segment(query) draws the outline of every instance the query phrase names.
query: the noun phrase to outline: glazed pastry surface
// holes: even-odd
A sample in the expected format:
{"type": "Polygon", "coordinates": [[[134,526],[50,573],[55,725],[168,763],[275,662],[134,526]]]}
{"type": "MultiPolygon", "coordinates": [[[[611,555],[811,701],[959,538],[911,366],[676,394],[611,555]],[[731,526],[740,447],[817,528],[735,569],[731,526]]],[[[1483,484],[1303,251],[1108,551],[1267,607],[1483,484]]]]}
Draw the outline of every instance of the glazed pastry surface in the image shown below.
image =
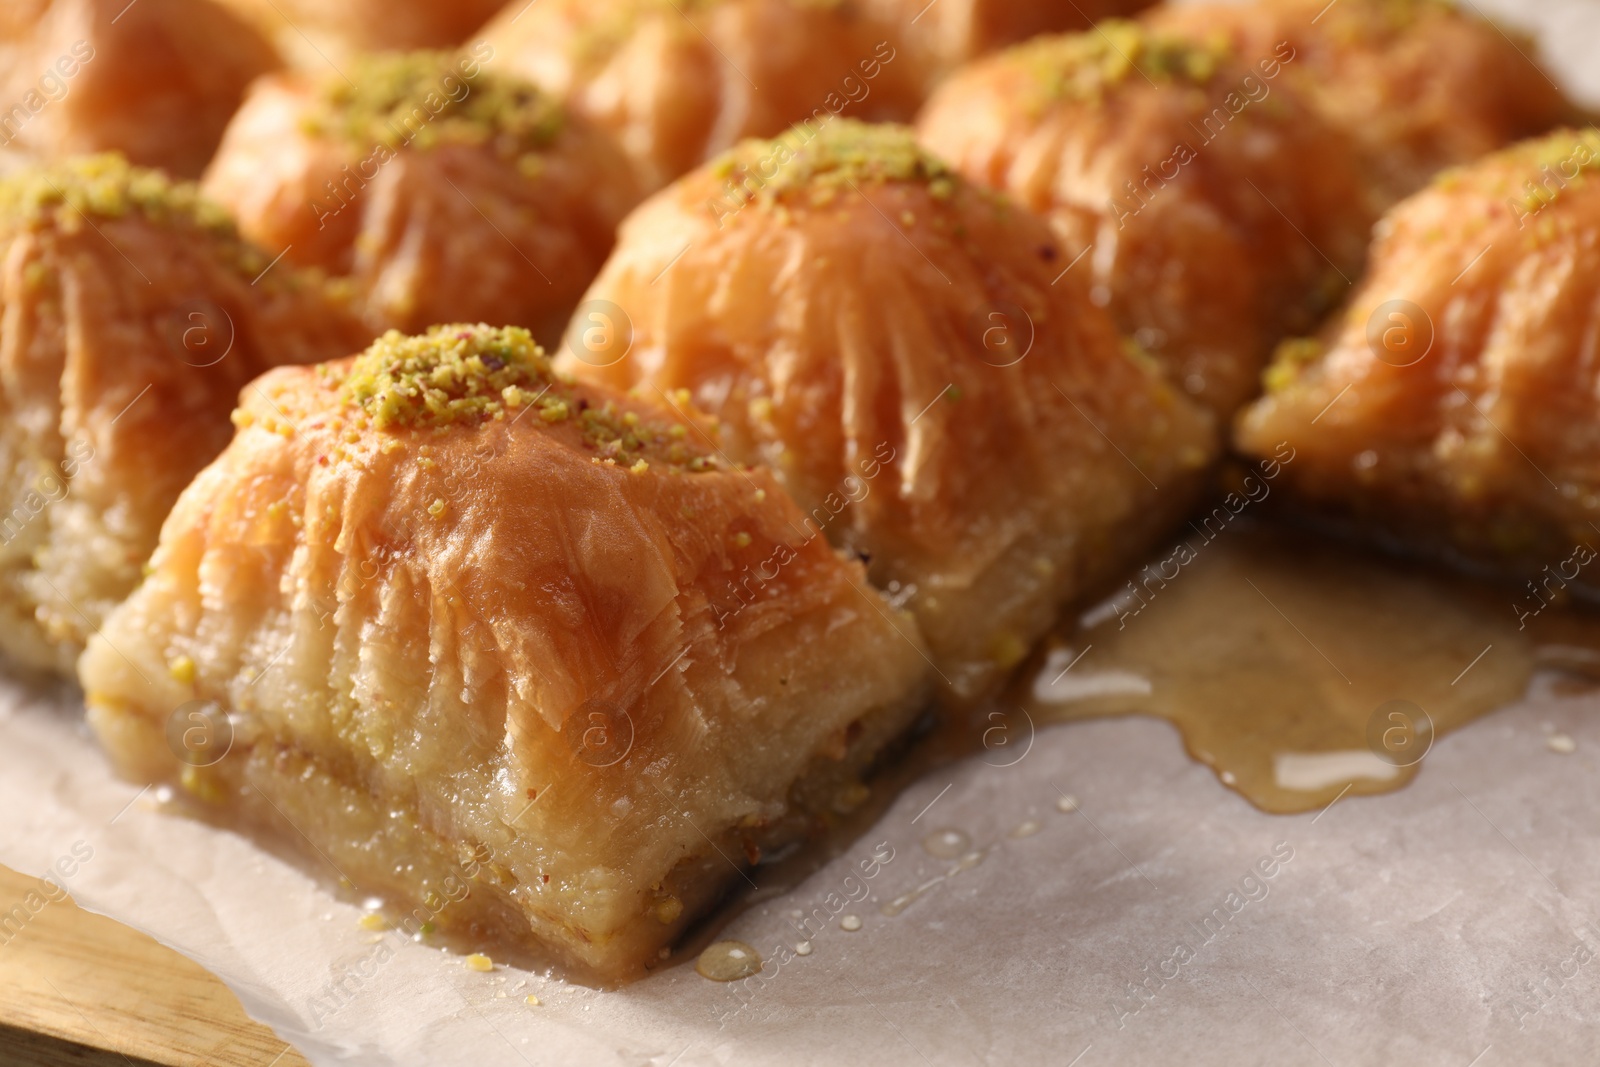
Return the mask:
{"type": "Polygon", "coordinates": [[[1242,59],[1226,46],[1200,43],[1119,21],[1082,34],[1040,38],[970,65],[945,82],[918,118],[919,138],[970,180],[1006,191],[1024,205],[1046,216],[1118,325],[1165,366],[1173,382],[1224,419],[1259,391],[1259,375],[1278,337],[1310,328],[1342,294],[1358,269],[1373,219],[1363,175],[1348,141],[1294,93],[1285,74],[1298,60],[1291,48],[1242,59]]]}
{"type": "Polygon", "coordinates": [[[652,399],[684,397],[721,420],[720,448],[735,460],[770,464],[808,514],[808,528],[868,559],[871,576],[917,614],[950,689],[973,694],[1018,661],[1064,605],[1083,593],[1183,509],[1215,446],[1209,418],[1166,385],[1150,359],[1126,347],[1051,229],[1004,197],[970,185],[916,145],[909,129],[840,122],[743,145],[652,198],[626,222],[617,248],[569,330],[563,367],[652,399]]]}
{"type": "Polygon", "coordinates": [[[554,98],[520,79],[493,74],[477,55],[422,52],[357,58],[346,66],[347,75],[289,72],[259,81],[231,126],[204,182],[207,193],[236,213],[245,234],[292,262],[352,277],[373,329],[419,330],[433,323],[461,318],[523,323],[548,342],[558,336],[583,289],[600,269],[622,216],[641,198],[624,159],[609,135],[564,109],[554,98]]]}
{"type": "Polygon", "coordinates": [[[1600,134],[1568,130],[1532,141],[1446,174],[1390,212],[1379,228],[1370,272],[1348,306],[1315,339],[1285,343],[1269,376],[1269,394],[1241,416],[1236,439],[1245,453],[1260,454],[1287,437],[1299,452],[1287,474],[1303,504],[1422,547],[1455,549],[1479,560],[1534,571],[1567,558],[1576,543],[1591,544],[1600,515],[1599,373],[1594,356],[1600,286],[1600,134]]]}
{"type": "Polygon", "coordinates": [[[169,507],[196,472],[225,446],[232,431],[227,418],[241,387],[270,366],[325,359],[361,343],[365,334],[340,294],[241,241],[223,210],[201,198],[194,186],[104,155],[30,170],[0,182],[0,474],[5,515],[0,517],[0,649],[27,665],[66,673],[107,611],[134,589],[169,507]]]}
{"type": "Polygon", "coordinates": [[[197,178],[212,154],[251,80],[282,65],[274,48],[252,26],[210,0],[12,0],[0,14],[0,97],[9,109],[0,113],[0,146],[47,158],[117,150],[138,165],[160,167],[179,177],[197,178]]]}
{"type": "Polygon", "coordinates": [[[475,31],[507,4],[498,0],[339,0],[219,0],[274,41],[294,66],[323,73],[364,53],[447,48],[480,40],[475,31]]]}
{"type": "Polygon", "coordinates": [[[125,772],[143,781],[178,781],[218,819],[262,833],[287,821],[362,889],[408,907],[440,908],[431,921],[486,942],[539,951],[604,981],[639,975],[763,851],[801,837],[860,799],[859,774],[920,709],[928,668],[915,623],[868,588],[863,570],[802,530],[803,516],[767,470],[731,468],[703,443],[703,428],[661,409],[556,376],[525,330],[445,325],[413,339],[390,333],[353,361],[271,372],[243,394],[235,441],[184,493],[166,524],[150,577],[107,624],[82,661],[92,725],[125,772]],[[168,742],[170,721],[197,707],[234,723],[227,756],[196,763],[168,742]]]}
{"type": "Polygon", "coordinates": [[[864,0],[865,9],[896,31],[895,41],[907,45],[933,76],[928,88],[962,64],[982,55],[1041,34],[1085,30],[1101,20],[1130,15],[1150,6],[1153,0],[1077,0],[1065,4],[1054,0],[939,0],[931,5],[927,0],[864,0]]]}
{"type": "Polygon", "coordinates": [[[1164,5],[1145,16],[1150,25],[1203,40],[1226,40],[1245,59],[1270,55],[1284,42],[1297,53],[1287,76],[1325,118],[1355,141],[1370,172],[1378,206],[1383,209],[1424,186],[1440,170],[1473,160],[1512,143],[1577,120],[1575,109],[1536,61],[1538,49],[1530,37],[1484,20],[1475,5],[1433,0],[1342,0],[1331,6],[1324,0],[1262,0],[1246,4],[1219,3],[1164,5]]]}
{"type": "Polygon", "coordinates": [[[801,119],[822,119],[844,114],[867,121],[902,121],[914,114],[930,75],[921,50],[903,51],[898,42],[899,26],[874,18],[855,3],[817,3],[806,0],[543,0],[521,11],[513,3],[485,29],[484,38],[494,50],[496,67],[525,77],[563,97],[572,109],[614,133],[631,159],[646,190],[656,189],[748,136],[774,136],[801,119]]]}

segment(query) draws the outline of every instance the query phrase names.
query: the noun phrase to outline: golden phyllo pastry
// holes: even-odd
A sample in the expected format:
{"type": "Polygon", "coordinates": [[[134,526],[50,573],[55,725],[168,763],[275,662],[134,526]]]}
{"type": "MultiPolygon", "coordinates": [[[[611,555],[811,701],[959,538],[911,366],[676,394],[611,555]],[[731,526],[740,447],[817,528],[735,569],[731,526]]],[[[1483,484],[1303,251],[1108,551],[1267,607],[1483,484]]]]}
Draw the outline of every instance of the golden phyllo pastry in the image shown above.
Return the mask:
{"type": "Polygon", "coordinates": [[[292,828],[358,888],[484,942],[534,947],[606,980],[638,974],[752,862],[861,799],[860,773],[918,712],[928,668],[913,622],[868,588],[862,569],[814,538],[770,471],[729,468],[704,443],[704,428],[638,402],[556,376],[525,330],[441,325],[418,338],[389,333],[353,362],[273,371],[245,392],[234,443],[185,492],[168,520],[148,578],[90,647],[81,667],[94,727],[122,768],[139,780],[180,780],[219,819],[238,826],[292,828]],[[174,710],[199,708],[232,725],[227,755],[193,759],[167,739],[174,710]]]}
{"type": "Polygon", "coordinates": [[[1150,0],[948,0],[863,0],[866,11],[889,26],[896,44],[903,44],[937,81],[958,66],[988,52],[1043,34],[1086,30],[1100,20],[1131,14],[1150,6],[1150,0]]]}
{"type": "Polygon", "coordinates": [[[900,54],[895,26],[868,17],[857,3],[810,0],[540,0],[529,7],[513,3],[484,31],[498,68],[518,73],[562,95],[573,109],[615,133],[648,190],[657,188],[746,137],[775,135],[802,119],[825,121],[843,113],[862,119],[906,120],[919,104],[928,73],[915,54],[900,54]]]}
{"type": "Polygon", "coordinates": [[[32,170],[0,182],[0,479],[0,649],[29,665],[68,672],[83,642],[109,610],[135,587],[168,509],[192,476],[225,446],[231,433],[228,416],[242,387],[272,365],[325,359],[361,343],[363,333],[331,292],[240,240],[223,211],[201,199],[194,187],[106,156],[32,170]]]}
{"type": "Polygon", "coordinates": [[[1347,308],[1315,339],[1285,343],[1268,377],[1269,394],[1241,416],[1236,439],[1246,453],[1265,456],[1286,439],[1297,453],[1284,475],[1301,502],[1338,519],[1356,519],[1362,531],[1383,530],[1431,547],[1448,545],[1476,557],[1536,570],[1566,560],[1575,544],[1594,545],[1600,520],[1600,365],[1593,356],[1600,331],[1600,132],[1558,132],[1441,176],[1431,187],[1395,207],[1380,226],[1369,274],[1347,308]]]}
{"type": "Polygon", "coordinates": [[[281,65],[277,54],[260,33],[211,0],[4,0],[0,22],[0,145],[47,157],[117,150],[137,164],[159,167],[181,177],[198,177],[213,153],[229,119],[252,79],[281,65]]]}
{"type": "Polygon", "coordinates": [[[640,197],[624,160],[611,138],[526,82],[489,73],[475,56],[425,52],[364,57],[347,65],[347,75],[287,73],[259,81],[230,128],[205,181],[206,192],[236,213],[245,234],[293,262],[352,276],[374,326],[414,330],[460,317],[522,324],[546,341],[555,338],[611,247],[616,224],[640,197]]]}
{"type": "Polygon", "coordinates": [[[1372,217],[1361,172],[1348,143],[1296,97],[1283,75],[1289,53],[1236,57],[1226,47],[1192,43],[1114,20],[1089,33],[1041,38],[966,67],[943,84],[918,119],[920,140],[971,180],[999,188],[1048,217],[1061,236],[1065,252],[1122,329],[1165,366],[1176,384],[1225,418],[1258,391],[1258,377],[1275,341],[1286,332],[1308,329],[1341,294],[1360,263],[1372,217]]]}
{"type": "MultiPolygon", "coordinates": [[[[343,65],[361,53],[450,47],[466,42],[471,34],[505,5],[505,0],[258,0],[220,0],[271,38],[294,65],[321,72],[343,65]]],[[[539,0],[516,0],[515,6],[539,0]]]]}
{"type": "Polygon", "coordinates": [[[1226,41],[1248,62],[1284,51],[1295,58],[1285,66],[1286,76],[1329,121],[1354,139],[1370,171],[1382,208],[1424,186],[1433,174],[1577,118],[1573,107],[1536,61],[1537,46],[1530,37],[1487,21],[1476,4],[1428,0],[1257,0],[1250,3],[1164,4],[1146,16],[1151,25],[1200,40],[1226,41]]]}
{"type": "Polygon", "coordinates": [[[918,614],[945,681],[959,693],[973,693],[1017,661],[1053,621],[1057,610],[1146,544],[1187,503],[1190,487],[1213,453],[1211,420],[1168,387],[1148,359],[1126,348],[1046,225],[999,195],[970,186],[916,146],[908,128],[839,121],[820,130],[801,126],[777,141],[751,141],[647,201],[625,224],[616,252],[593,287],[568,336],[568,368],[652,398],[685,396],[721,420],[723,450],[737,460],[771,464],[806,512],[806,528],[867,558],[873,580],[918,614]]]}

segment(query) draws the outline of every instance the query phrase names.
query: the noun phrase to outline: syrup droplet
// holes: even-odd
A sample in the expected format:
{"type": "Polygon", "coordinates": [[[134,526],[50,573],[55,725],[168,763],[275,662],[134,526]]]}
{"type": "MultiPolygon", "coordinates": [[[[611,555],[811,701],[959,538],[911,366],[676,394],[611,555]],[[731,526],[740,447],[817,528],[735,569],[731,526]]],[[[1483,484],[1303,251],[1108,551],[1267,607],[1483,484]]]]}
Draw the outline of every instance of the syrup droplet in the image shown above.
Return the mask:
{"type": "Polygon", "coordinates": [[[1062,795],[1058,800],[1056,804],[1057,810],[1063,813],[1071,813],[1078,810],[1078,802],[1076,798],[1070,795],[1062,795]]]}
{"type": "Polygon", "coordinates": [[[926,836],[922,842],[924,849],[932,856],[942,859],[954,859],[969,850],[971,846],[971,838],[960,830],[947,829],[936,831],[926,836]]]}
{"type": "Polygon", "coordinates": [[[881,913],[888,917],[896,917],[920,897],[920,892],[913,891],[902,895],[882,905],[880,909],[881,913]]]}
{"type": "Polygon", "coordinates": [[[1032,820],[1027,820],[1012,830],[1009,836],[1014,839],[1018,839],[1028,837],[1038,833],[1041,828],[1039,822],[1032,820]]]}
{"type": "Polygon", "coordinates": [[[992,845],[987,849],[967,852],[946,872],[932,878],[908,892],[880,906],[881,913],[890,917],[897,916],[917,900],[937,886],[965,871],[973,868],[983,861],[988,851],[998,846],[992,845]]]}
{"type": "Polygon", "coordinates": [[[860,916],[853,915],[847,915],[840,921],[840,928],[847,932],[852,932],[859,931],[863,924],[860,916]]]}
{"type": "Polygon", "coordinates": [[[729,940],[714,942],[702,951],[696,963],[696,971],[708,979],[725,982],[734,981],[760,973],[764,962],[755,948],[743,942],[729,940]]]}
{"type": "Polygon", "coordinates": [[[809,956],[813,950],[813,947],[810,941],[802,941],[795,946],[795,953],[800,956],[809,956]]]}
{"type": "Polygon", "coordinates": [[[1569,735],[1561,733],[1556,733],[1547,738],[1547,746],[1550,751],[1564,755],[1576,752],[1578,743],[1569,735]]]}

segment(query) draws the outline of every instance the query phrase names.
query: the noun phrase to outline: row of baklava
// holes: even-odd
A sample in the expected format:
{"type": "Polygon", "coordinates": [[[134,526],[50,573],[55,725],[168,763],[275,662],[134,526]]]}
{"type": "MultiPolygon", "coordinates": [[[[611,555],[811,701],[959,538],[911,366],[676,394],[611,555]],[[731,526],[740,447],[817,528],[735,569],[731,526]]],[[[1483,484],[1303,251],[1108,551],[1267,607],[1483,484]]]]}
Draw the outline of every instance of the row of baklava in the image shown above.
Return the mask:
{"type": "Polygon", "coordinates": [[[1094,20],[1145,8],[1150,0],[1083,0],[1065,4],[1024,0],[942,0],[936,5],[903,0],[511,0],[341,0],[10,0],[0,14],[0,89],[8,110],[0,119],[0,146],[49,154],[119,151],[134,162],[194,178],[204,169],[226,124],[255,78],[288,66],[356,85],[363,54],[463,47],[477,55],[500,57],[499,69],[537,82],[616,135],[651,190],[747,136],[771,136],[819,108],[852,108],[858,118],[904,121],[914,113],[933,83],[962,61],[1039,33],[1084,29],[1094,20]]]}
{"type": "MultiPolygon", "coordinates": [[[[106,157],[35,169],[1,184],[0,385],[9,513],[0,542],[6,651],[36,665],[80,670],[95,728],[127,773],[172,781],[237,824],[292,826],[362,889],[488,941],[531,943],[606,979],[646,968],[739,870],[859,801],[859,775],[911,723],[931,688],[967,700],[986,691],[1070,605],[1166,533],[1191,504],[1277,338],[1312,324],[1338,297],[1327,276],[1358,270],[1369,220],[1433,169],[1562,120],[1572,109],[1497,30],[1442,5],[1347,2],[1319,21],[1312,5],[1172,12],[1024,45],[950,75],[913,129],[817,115],[773,141],[746,141],[669,185],[630,215],[603,269],[594,248],[642,178],[606,125],[465,53],[352,61],[353,81],[276,75],[253,90],[206,178],[246,231],[192,187],[106,157]],[[533,328],[450,325],[366,341],[382,325],[481,319],[533,328]],[[584,294],[557,360],[538,349],[584,294]],[[229,744],[188,749],[193,715],[229,744]],[[1442,66],[1418,42],[1463,41],[1442,66]],[[1256,39],[1264,11],[1285,27],[1256,39]]],[[[1365,321],[1286,348],[1238,438],[1247,452],[1295,442],[1294,478],[1326,500],[1434,518],[1510,498],[1477,449],[1446,453],[1472,421],[1434,382],[1483,402],[1524,349],[1494,349],[1562,261],[1573,315],[1585,291],[1590,140],[1561,133],[1452,176],[1393,210],[1352,316],[1409,277],[1409,299],[1436,316],[1445,360],[1362,359],[1365,321]],[[1566,176],[1565,141],[1577,167],[1547,199],[1514,187],[1536,160],[1566,176]],[[1434,275],[1482,233],[1492,249],[1440,288],[1434,275]],[[1438,418],[1385,426],[1399,396],[1438,418]]],[[[1585,320],[1572,316],[1545,358],[1581,375],[1585,320]]],[[[1514,514],[1551,528],[1570,517],[1533,492],[1514,514]]]]}

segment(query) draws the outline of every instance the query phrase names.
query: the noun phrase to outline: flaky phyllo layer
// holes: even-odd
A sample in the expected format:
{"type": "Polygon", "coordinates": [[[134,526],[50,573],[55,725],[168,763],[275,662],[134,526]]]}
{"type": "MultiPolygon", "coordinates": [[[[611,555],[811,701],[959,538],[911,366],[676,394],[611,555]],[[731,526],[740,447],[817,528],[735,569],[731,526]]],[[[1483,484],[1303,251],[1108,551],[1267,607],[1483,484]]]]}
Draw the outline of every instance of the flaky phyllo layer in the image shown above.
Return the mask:
{"type": "Polygon", "coordinates": [[[1159,5],[1146,18],[1156,30],[1227,43],[1247,63],[1288,56],[1283,75],[1331,125],[1351,138],[1381,210],[1417,191],[1442,169],[1475,160],[1492,151],[1567,123],[1582,124],[1582,115],[1539,64],[1537,42],[1516,29],[1490,22],[1479,5],[1448,0],[1344,0],[1330,7],[1324,0],[1270,0],[1246,4],[1220,2],[1159,5]]]}
{"type": "Polygon", "coordinates": [[[44,159],[59,159],[76,154],[118,152],[137,164],[185,178],[197,177],[215,151],[220,136],[252,80],[283,65],[266,37],[211,0],[168,0],[135,6],[116,0],[79,0],[65,5],[46,0],[10,0],[0,12],[0,148],[44,159]]]}
{"type": "Polygon", "coordinates": [[[105,613],[135,587],[169,507],[197,471],[226,445],[231,431],[227,415],[244,384],[272,365],[326,359],[349,350],[363,336],[338,293],[315,279],[296,273],[238,237],[223,211],[200,198],[195,187],[104,155],[28,170],[0,182],[0,508],[0,646],[13,660],[66,673],[105,613]]]}
{"type": "Polygon", "coordinates": [[[359,887],[402,903],[449,900],[437,923],[544,948],[605,978],[637,973],[745,865],[855,794],[850,787],[873,754],[909,722],[927,670],[915,624],[869,590],[861,567],[802,534],[803,517],[767,471],[730,468],[708,445],[704,426],[557,375],[524,330],[447,326],[413,339],[390,333],[353,361],[270,373],[244,394],[233,444],[186,490],[168,521],[148,579],[107,624],[82,663],[93,724],[125,770],[144,779],[177,779],[229,821],[291,823],[359,887]],[[232,747],[214,762],[168,744],[170,720],[220,707],[231,721],[232,747]],[[755,568],[767,577],[757,586],[739,579],[755,568]]]}
{"type": "Polygon", "coordinates": [[[563,365],[582,377],[653,396],[682,390],[722,421],[724,450],[736,460],[769,464],[806,511],[808,534],[862,554],[875,581],[917,614],[949,690],[970,697],[1015,664],[1054,621],[1059,606],[1082,594],[1185,507],[1215,449],[1210,419],[1167,384],[1147,357],[1124,342],[1049,228],[1004,197],[970,185],[918,145],[907,128],[839,121],[823,126],[799,125],[778,140],[746,142],[647,202],[625,223],[617,250],[588,295],[627,310],[632,347],[594,359],[583,349],[590,321],[575,319],[563,365]]]}
{"type": "Polygon", "coordinates": [[[237,214],[244,232],[264,245],[284,250],[287,261],[349,277],[375,334],[389,327],[410,331],[458,318],[524,323],[540,338],[555,338],[611,248],[617,223],[641,198],[626,159],[610,135],[533,84],[500,72],[493,48],[481,42],[462,52],[377,53],[316,75],[298,70],[260,79],[235,117],[205,177],[205,190],[237,214]]]}
{"type": "Polygon", "coordinates": [[[1292,85],[1293,48],[1242,53],[1204,34],[1185,36],[1118,20],[1079,34],[1041,37],[976,61],[942,83],[918,118],[918,137],[970,180],[1002,189],[1049,220],[1076,268],[1099,293],[1118,327],[1158,361],[1176,387],[1217,414],[1221,423],[1259,391],[1259,374],[1277,337],[1318,320],[1360,264],[1373,214],[1366,180],[1344,133],[1327,122],[1292,85]]]}
{"type": "Polygon", "coordinates": [[[1594,359],[1600,288],[1600,132],[1566,129],[1450,171],[1391,210],[1379,227],[1368,277],[1317,336],[1285,343],[1267,377],[1268,394],[1243,413],[1236,428],[1237,445],[1248,455],[1268,456],[1278,440],[1291,439],[1299,454],[1289,484],[1303,505],[1374,530],[1537,575],[1592,543],[1600,513],[1600,469],[1594,460],[1600,439],[1600,371],[1594,359]]]}
{"type": "Polygon", "coordinates": [[[675,0],[544,0],[521,12],[507,7],[482,33],[510,70],[558,93],[571,109],[616,135],[646,191],[658,189],[746,137],[771,137],[801,119],[826,124],[844,115],[867,121],[906,121],[921,103],[924,85],[935,75],[930,48],[908,42],[906,19],[891,11],[870,12],[867,4],[781,0],[695,0],[688,9],[675,0]],[[737,73],[730,77],[729,57],[736,57],[737,73]]]}

